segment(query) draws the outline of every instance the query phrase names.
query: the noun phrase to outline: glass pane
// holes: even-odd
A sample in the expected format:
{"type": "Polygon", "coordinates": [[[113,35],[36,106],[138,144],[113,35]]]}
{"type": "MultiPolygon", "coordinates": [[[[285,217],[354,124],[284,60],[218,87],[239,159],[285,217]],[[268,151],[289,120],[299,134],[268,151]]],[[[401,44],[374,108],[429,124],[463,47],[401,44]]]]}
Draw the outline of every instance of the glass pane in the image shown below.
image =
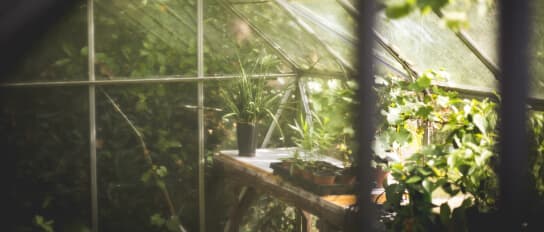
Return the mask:
{"type": "Polygon", "coordinates": [[[353,100],[355,96],[355,81],[346,81],[345,79],[305,78],[304,81],[314,119],[312,123],[315,130],[320,132],[315,138],[320,140],[319,147],[320,152],[327,151],[323,155],[332,157],[341,161],[346,165],[351,164],[352,159],[350,154],[353,147],[354,130],[352,125],[353,117],[353,107],[355,107],[353,100]],[[330,106],[334,106],[334,110],[330,110],[330,106]]]}
{"type": "Polygon", "coordinates": [[[461,1],[456,1],[448,6],[443,12],[465,12],[469,23],[468,28],[464,28],[463,30],[470,38],[474,44],[479,49],[496,64],[498,64],[497,41],[498,43],[498,15],[496,3],[490,2],[478,2],[480,3],[461,1]]]}
{"type": "Polygon", "coordinates": [[[165,84],[154,84],[154,85],[100,88],[97,92],[97,153],[99,174],[98,178],[100,206],[99,214],[101,231],[164,231],[177,227],[179,222],[189,231],[198,231],[198,185],[197,170],[198,148],[197,115],[194,105],[196,101],[196,84],[169,85],[165,84]]]}
{"type": "Polygon", "coordinates": [[[6,202],[9,215],[4,231],[45,231],[48,226],[56,231],[90,231],[90,205],[89,146],[88,99],[87,88],[49,88],[45,89],[1,89],[0,94],[0,132],[3,136],[2,142],[3,158],[5,164],[8,184],[3,187],[7,196],[6,202]]]}
{"type": "Polygon", "coordinates": [[[275,3],[271,2],[261,2],[263,3],[240,4],[233,5],[235,9],[241,11],[245,17],[246,17],[268,37],[272,40],[291,57],[302,70],[312,70],[338,72],[342,70],[333,58],[327,52],[319,42],[306,31],[298,25],[296,21],[292,19],[288,12],[275,3]]]}
{"type": "Polygon", "coordinates": [[[438,70],[443,69],[450,74],[448,80],[451,84],[470,85],[492,88],[494,88],[496,83],[493,75],[461,41],[449,29],[441,27],[438,19],[436,15],[430,14],[423,16],[417,12],[401,19],[389,20],[382,12],[378,14],[377,27],[378,32],[391,44],[397,47],[402,56],[410,61],[420,72],[429,69],[433,69],[438,70]]]}
{"type": "Polygon", "coordinates": [[[206,1],[206,5],[204,14],[205,57],[205,73],[210,75],[233,74],[235,75],[240,73],[239,60],[243,63],[254,63],[256,59],[269,56],[269,61],[275,65],[268,68],[268,72],[279,73],[287,73],[292,72],[292,67],[287,63],[282,61],[275,51],[268,46],[265,41],[252,30],[248,23],[236,16],[217,1],[206,1]]]}
{"type": "Polygon", "coordinates": [[[95,0],[95,12],[96,74],[98,79],[141,78],[169,75],[183,75],[196,76],[196,0],[148,1],[133,1],[125,0],[117,1],[95,0]]]}
{"type": "Polygon", "coordinates": [[[21,62],[14,68],[13,72],[4,79],[4,81],[15,82],[40,81],[79,80],[84,80],[88,79],[87,73],[88,73],[87,55],[80,52],[87,47],[87,11],[86,4],[74,4],[73,8],[68,10],[66,15],[60,18],[57,23],[48,28],[43,36],[34,44],[29,44],[30,48],[28,52],[21,57],[21,62]]]}
{"type": "Polygon", "coordinates": [[[355,47],[356,41],[354,35],[355,25],[350,15],[335,1],[321,1],[317,2],[304,2],[304,5],[297,2],[292,3],[291,6],[296,15],[314,30],[321,40],[325,42],[331,49],[335,56],[344,61],[347,66],[353,68],[355,57],[355,47]],[[323,12],[325,8],[327,11],[323,12]]]}
{"type": "Polygon", "coordinates": [[[540,1],[536,1],[533,8],[535,10],[532,22],[533,22],[532,39],[530,46],[531,56],[532,56],[531,69],[533,79],[530,84],[531,90],[531,94],[537,98],[544,99],[544,3],[540,1]]]}

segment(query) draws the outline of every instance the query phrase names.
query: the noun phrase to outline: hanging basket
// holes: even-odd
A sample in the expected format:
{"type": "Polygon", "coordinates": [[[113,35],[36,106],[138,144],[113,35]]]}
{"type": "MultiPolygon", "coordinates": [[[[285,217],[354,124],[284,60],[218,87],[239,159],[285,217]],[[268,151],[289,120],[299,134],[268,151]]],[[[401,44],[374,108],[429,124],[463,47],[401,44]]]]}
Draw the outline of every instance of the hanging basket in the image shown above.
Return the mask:
{"type": "Polygon", "coordinates": [[[255,124],[247,123],[237,123],[236,127],[237,142],[238,146],[239,156],[252,157],[254,157],[256,153],[256,128],[255,124]]]}

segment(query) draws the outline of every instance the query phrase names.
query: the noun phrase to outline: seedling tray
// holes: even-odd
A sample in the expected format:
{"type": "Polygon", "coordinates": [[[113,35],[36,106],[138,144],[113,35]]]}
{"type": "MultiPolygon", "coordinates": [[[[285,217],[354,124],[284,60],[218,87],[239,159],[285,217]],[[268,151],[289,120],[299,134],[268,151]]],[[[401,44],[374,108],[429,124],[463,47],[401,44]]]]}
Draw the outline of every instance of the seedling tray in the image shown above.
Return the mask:
{"type": "Polygon", "coordinates": [[[354,184],[337,184],[337,183],[329,185],[323,185],[317,184],[309,180],[305,179],[301,176],[295,175],[291,175],[290,170],[287,168],[281,165],[281,162],[275,162],[270,164],[270,168],[273,168],[273,173],[280,176],[286,180],[293,183],[297,186],[301,187],[306,190],[321,196],[326,195],[332,195],[353,194],[355,186],[354,184]]]}

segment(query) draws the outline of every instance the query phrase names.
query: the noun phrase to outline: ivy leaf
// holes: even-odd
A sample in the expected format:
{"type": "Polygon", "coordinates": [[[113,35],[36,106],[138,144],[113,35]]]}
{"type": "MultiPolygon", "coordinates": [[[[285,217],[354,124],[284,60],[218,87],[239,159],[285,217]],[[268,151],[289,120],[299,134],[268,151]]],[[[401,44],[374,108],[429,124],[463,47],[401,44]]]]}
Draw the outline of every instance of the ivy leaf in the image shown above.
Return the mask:
{"type": "Polygon", "coordinates": [[[428,116],[429,116],[432,111],[433,113],[433,107],[429,106],[425,106],[418,108],[418,109],[416,113],[416,116],[424,118],[428,118],[428,116]]]}
{"type": "Polygon", "coordinates": [[[487,128],[488,123],[485,117],[484,117],[480,114],[474,114],[473,117],[473,122],[475,126],[479,129],[482,134],[487,134],[486,128],[487,128]]]}
{"type": "Polygon", "coordinates": [[[389,107],[388,112],[386,112],[386,118],[389,124],[395,124],[401,120],[401,113],[402,111],[400,107],[389,107]]]}
{"type": "Polygon", "coordinates": [[[422,75],[414,82],[409,85],[408,88],[411,90],[418,92],[422,91],[431,86],[431,78],[430,78],[426,75],[422,75]]]}

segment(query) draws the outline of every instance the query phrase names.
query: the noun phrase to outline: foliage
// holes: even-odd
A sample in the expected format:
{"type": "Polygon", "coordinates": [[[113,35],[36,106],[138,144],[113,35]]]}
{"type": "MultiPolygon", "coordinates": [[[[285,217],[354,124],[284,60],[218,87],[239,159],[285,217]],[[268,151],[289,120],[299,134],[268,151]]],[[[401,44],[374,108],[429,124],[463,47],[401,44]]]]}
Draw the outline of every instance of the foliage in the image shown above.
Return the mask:
{"type": "MultiPolygon", "coordinates": [[[[237,78],[232,88],[224,89],[221,93],[230,112],[224,116],[225,118],[232,117],[239,123],[247,123],[254,124],[265,116],[270,116],[275,120],[274,115],[271,110],[277,102],[279,95],[269,93],[266,89],[266,82],[265,77],[252,78],[246,71],[240,61],[240,77],[237,78]]],[[[257,73],[266,74],[270,66],[274,65],[273,60],[270,56],[265,56],[260,59],[254,64],[250,73],[257,73]]]]}
{"type": "Polygon", "coordinates": [[[244,222],[240,228],[241,232],[261,231],[263,232],[286,231],[295,231],[296,220],[294,207],[290,207],[285,203],[268,196],[262,195],[257,199],[255,204],[249,209],[249,211],[244,218],[244,222]]]}
{"type": "Polygon", "coordinates": [[[321,134],[327,135],[328,141],[321,141],[322,146],[318,146],[322,153],[338,159],[342,161],[344,166],[347,167],[356,165],[352,154],[352,150],[355,146],[353,124],[352,124],[354,108],[357,104],[354,98],[355,96],[356,84],[353,80],[335,79],[310,79],[307,83],[312,112],[318,119],[313,121],[318,121],[317,127],[321,134]],[[334,110],[331,110],[330,106],[334,106],[334,110]]]}
{"type": "MultiPolygon", "coordinates": [[[[393,230],[404,228],[408,225],[416,231],[421,231],[438,226],[449,226],[448,222],[462,219],[467,208],[474,206],[485,212],[495,209],[498,189],[495,170],[496,162],[494,158],[496,136],[495,132],[496,122],[495,103],[488,100],[462,99],[455,93],[442,90],[432,84],[432,80],[440,78],[439,72],[428,71],[412,83],[392,80],[387,86],[379,90],[381,94],[391,93],[382,97],[384,101],[382,114],[386,117],[380,130],[379,140],[386,141],[390,149],[398,149],[413,146],[415,141],[425,138],[425,127],[432,127],[432,140],[427,144],[415,143],[417,147],[412,154],[402,154],[397,161],[385,163],[397,183],[389,184],[386,188],[386,208],[396,213],[394,219],[385,219],[389,228],[393,230]],[[466,200],[461,206],[450,212],[449,206],[440,206],[441,214],[437,215],[431,212],[435,206],[431,200],[437,190],[444,192],[448,198],[460,195],[466,200]],[[405,204],[401,201],[403,194],[407,195],[409,203],[405,204]]],[[[452,224],[463,228],[464,224],[458,221],[452,224]]]]}
{"type": "Polygon", "coordinates": [[[296,132],[293,140],[298,148],[302,149],[302,159],[306,161],[311,161],[319,159],[328,151],[331,145],[331,142],[333,139],[332,135],[325,130],[326,126],[328,122],[326,118],[323,122],[318,115],[314,113],[305,117],[301,114],[298,121],[291,125],[288,125],[296,132]],[[310,122],[309,117],[313,119],[310,122]]]}
{"type": "Polygon", "coordinates": [[[544,198],[544,132],[544,113],[540,112],[531,112],[529,122],[530,134],[529,132],[530,144],[529,155],[530,173],[534,183],[535,190],[540,198],[544,198]]]}
{"type": "MultiPolygon", "coordinates": [[[[466,12],[462,11],[453,11],[447,7],[453,4],[456,0],[384,0],[385,10],[385,14],[388,18],[397,19],[407,16],[415,11],[420,11],[421,14],[427,14],[431,12],[441,12],[443,24],[452,30],[457,31],[468,27],[469,23],[467,19],[466,12]]],[[[494,0],[470,0],[463,3],[470,5],[475,4],[482,8],[489,8],[493,4],[494,0]]]]}

